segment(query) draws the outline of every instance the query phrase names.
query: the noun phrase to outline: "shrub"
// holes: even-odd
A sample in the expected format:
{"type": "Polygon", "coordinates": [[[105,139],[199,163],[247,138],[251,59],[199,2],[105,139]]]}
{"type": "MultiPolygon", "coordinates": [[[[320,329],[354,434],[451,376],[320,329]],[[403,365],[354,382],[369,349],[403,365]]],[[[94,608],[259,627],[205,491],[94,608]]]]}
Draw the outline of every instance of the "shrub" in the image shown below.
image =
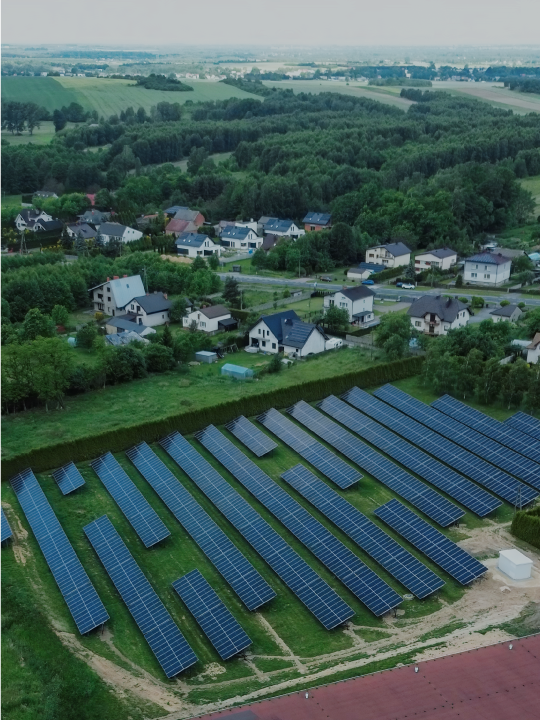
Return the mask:
{"type": "Polygon", "coordinates": [[[503,300],[501,301],[500,302],[500,306],[503,307],[510,305],[510,301],[508,300],[503,300]]]}
{"type": "Polygon", "coordinates": [[[517,537],[529,543],[535,547],[540,548],[540,506],[529,510],[518,511],[514,516],[511,526],[511,533],[517,537]]]}
{"type": "Polygon", "coordinates": [[[282,369],[283,365],[281,361],[282,357],[279,353],[273,355],[267,367],[267,373],[279,373],[282,369]]]}
{"type": "Polygon", "coordinates": [[[485,304],[485,303],[484,299],[478,296],[474,296],[472,297],[471,306],[473,308],[483,308],[485,304]]]}
{"type": "Polygon", "coordinates": [[[161,373],[171,369],[174,367],[175,362],[172,348],[161,344],[148,344],[144,350],[144,356],[146,363],[147,370],[150,372],[161,373]]]}
{"type": "Polygon", "coordinates": [[[97,329],[94,323],[86,323],[77,331],[76,338],[78,347],[82,347],[88,349],[92,348],[93,343],[97,335],[97,329]]]}

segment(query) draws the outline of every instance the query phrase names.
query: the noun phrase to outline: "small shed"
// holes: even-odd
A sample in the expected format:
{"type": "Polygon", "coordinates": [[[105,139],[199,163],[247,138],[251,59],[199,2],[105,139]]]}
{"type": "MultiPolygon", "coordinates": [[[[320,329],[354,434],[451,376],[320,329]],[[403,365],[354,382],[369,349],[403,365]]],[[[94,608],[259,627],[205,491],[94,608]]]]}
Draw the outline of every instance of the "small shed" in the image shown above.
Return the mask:
{"type": "Polygon", "coordinates": [[[254,375],[253,370],[240,366],[228,363],[227,363],[222,366],[221,371],[221,375],[230,376],[239,379],[245,379],[254,375]]]}
{"type": "Polygon", "coordinates": [[[196,361],[209,364],[213,363],[217,361],[218,357],[216,353],[211,351],[198,351],[195,355],[196,361]]]}
{"type": "Polygon", "coordinates": [[[500,550],[498,565],[498,569],[514,580],[524,580],[530,578],[533,564],[533,561],[516,549],[500,550]]]}
{"type": "Polygon", "coordinates": [[[70,336],[67,341],[68,341],[69,346],[74,347],[78,346],[77,345],[77,340],[75,336],[70,336]]]}

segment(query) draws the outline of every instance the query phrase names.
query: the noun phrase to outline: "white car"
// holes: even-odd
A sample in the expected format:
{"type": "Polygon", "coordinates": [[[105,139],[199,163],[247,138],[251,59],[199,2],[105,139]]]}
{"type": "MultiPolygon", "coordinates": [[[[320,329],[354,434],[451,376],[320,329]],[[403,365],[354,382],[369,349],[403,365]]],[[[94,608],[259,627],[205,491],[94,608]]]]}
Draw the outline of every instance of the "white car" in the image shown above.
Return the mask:
{"type": "Polygon", "coordinates": [[[410,283],[403,283],[401,286],[402,289],[415,289],[415,285],[410,283]]]}

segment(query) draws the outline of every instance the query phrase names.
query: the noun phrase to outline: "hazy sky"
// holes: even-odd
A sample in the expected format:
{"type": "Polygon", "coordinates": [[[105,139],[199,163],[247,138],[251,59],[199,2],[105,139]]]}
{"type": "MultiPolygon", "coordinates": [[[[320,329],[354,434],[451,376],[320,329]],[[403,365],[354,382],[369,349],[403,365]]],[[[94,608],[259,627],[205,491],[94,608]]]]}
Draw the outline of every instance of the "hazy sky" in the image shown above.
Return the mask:
{"type": "Polygon", "coordinates": [[[246,45],[307,45],[442,45],[471,44],[475,45],[540,44],[540,0],[350,0],[204,0],[94,0],[90,2],[78,0],[2,0],[2,41],[31,45],[48,43],[125,45],[186,44],[229,44],[240,48],[246,45]]]}

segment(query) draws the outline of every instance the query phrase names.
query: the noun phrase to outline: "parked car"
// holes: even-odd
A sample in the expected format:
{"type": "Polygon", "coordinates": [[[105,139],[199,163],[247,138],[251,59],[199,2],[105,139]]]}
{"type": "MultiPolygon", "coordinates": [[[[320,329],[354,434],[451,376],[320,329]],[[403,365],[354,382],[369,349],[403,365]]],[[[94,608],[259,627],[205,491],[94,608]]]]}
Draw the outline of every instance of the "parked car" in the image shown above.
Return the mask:
{"type": "Polygon", "coordinates": [[[320,279],[321,281],[326,282],[331,282],[334,280],[331,277],[327,276],[321,276],[320,279]]]}
{"type": "Polygon", "coordinates": [[[403,283],[400,281],[398,282],[396,282],[396,287],[402,287],[403,283]]]}
{"type": "Polygon", "coordinates": [[[361,284],[366,285],[373,285],[375,284],[373,280],[368,279],[364,279],[361,284]]]}
{"type": "Polygon", "coordinates": [[[411,283],[402,283],[401,285],[402,289],[415,289],[415,285],[411,283]]]}

